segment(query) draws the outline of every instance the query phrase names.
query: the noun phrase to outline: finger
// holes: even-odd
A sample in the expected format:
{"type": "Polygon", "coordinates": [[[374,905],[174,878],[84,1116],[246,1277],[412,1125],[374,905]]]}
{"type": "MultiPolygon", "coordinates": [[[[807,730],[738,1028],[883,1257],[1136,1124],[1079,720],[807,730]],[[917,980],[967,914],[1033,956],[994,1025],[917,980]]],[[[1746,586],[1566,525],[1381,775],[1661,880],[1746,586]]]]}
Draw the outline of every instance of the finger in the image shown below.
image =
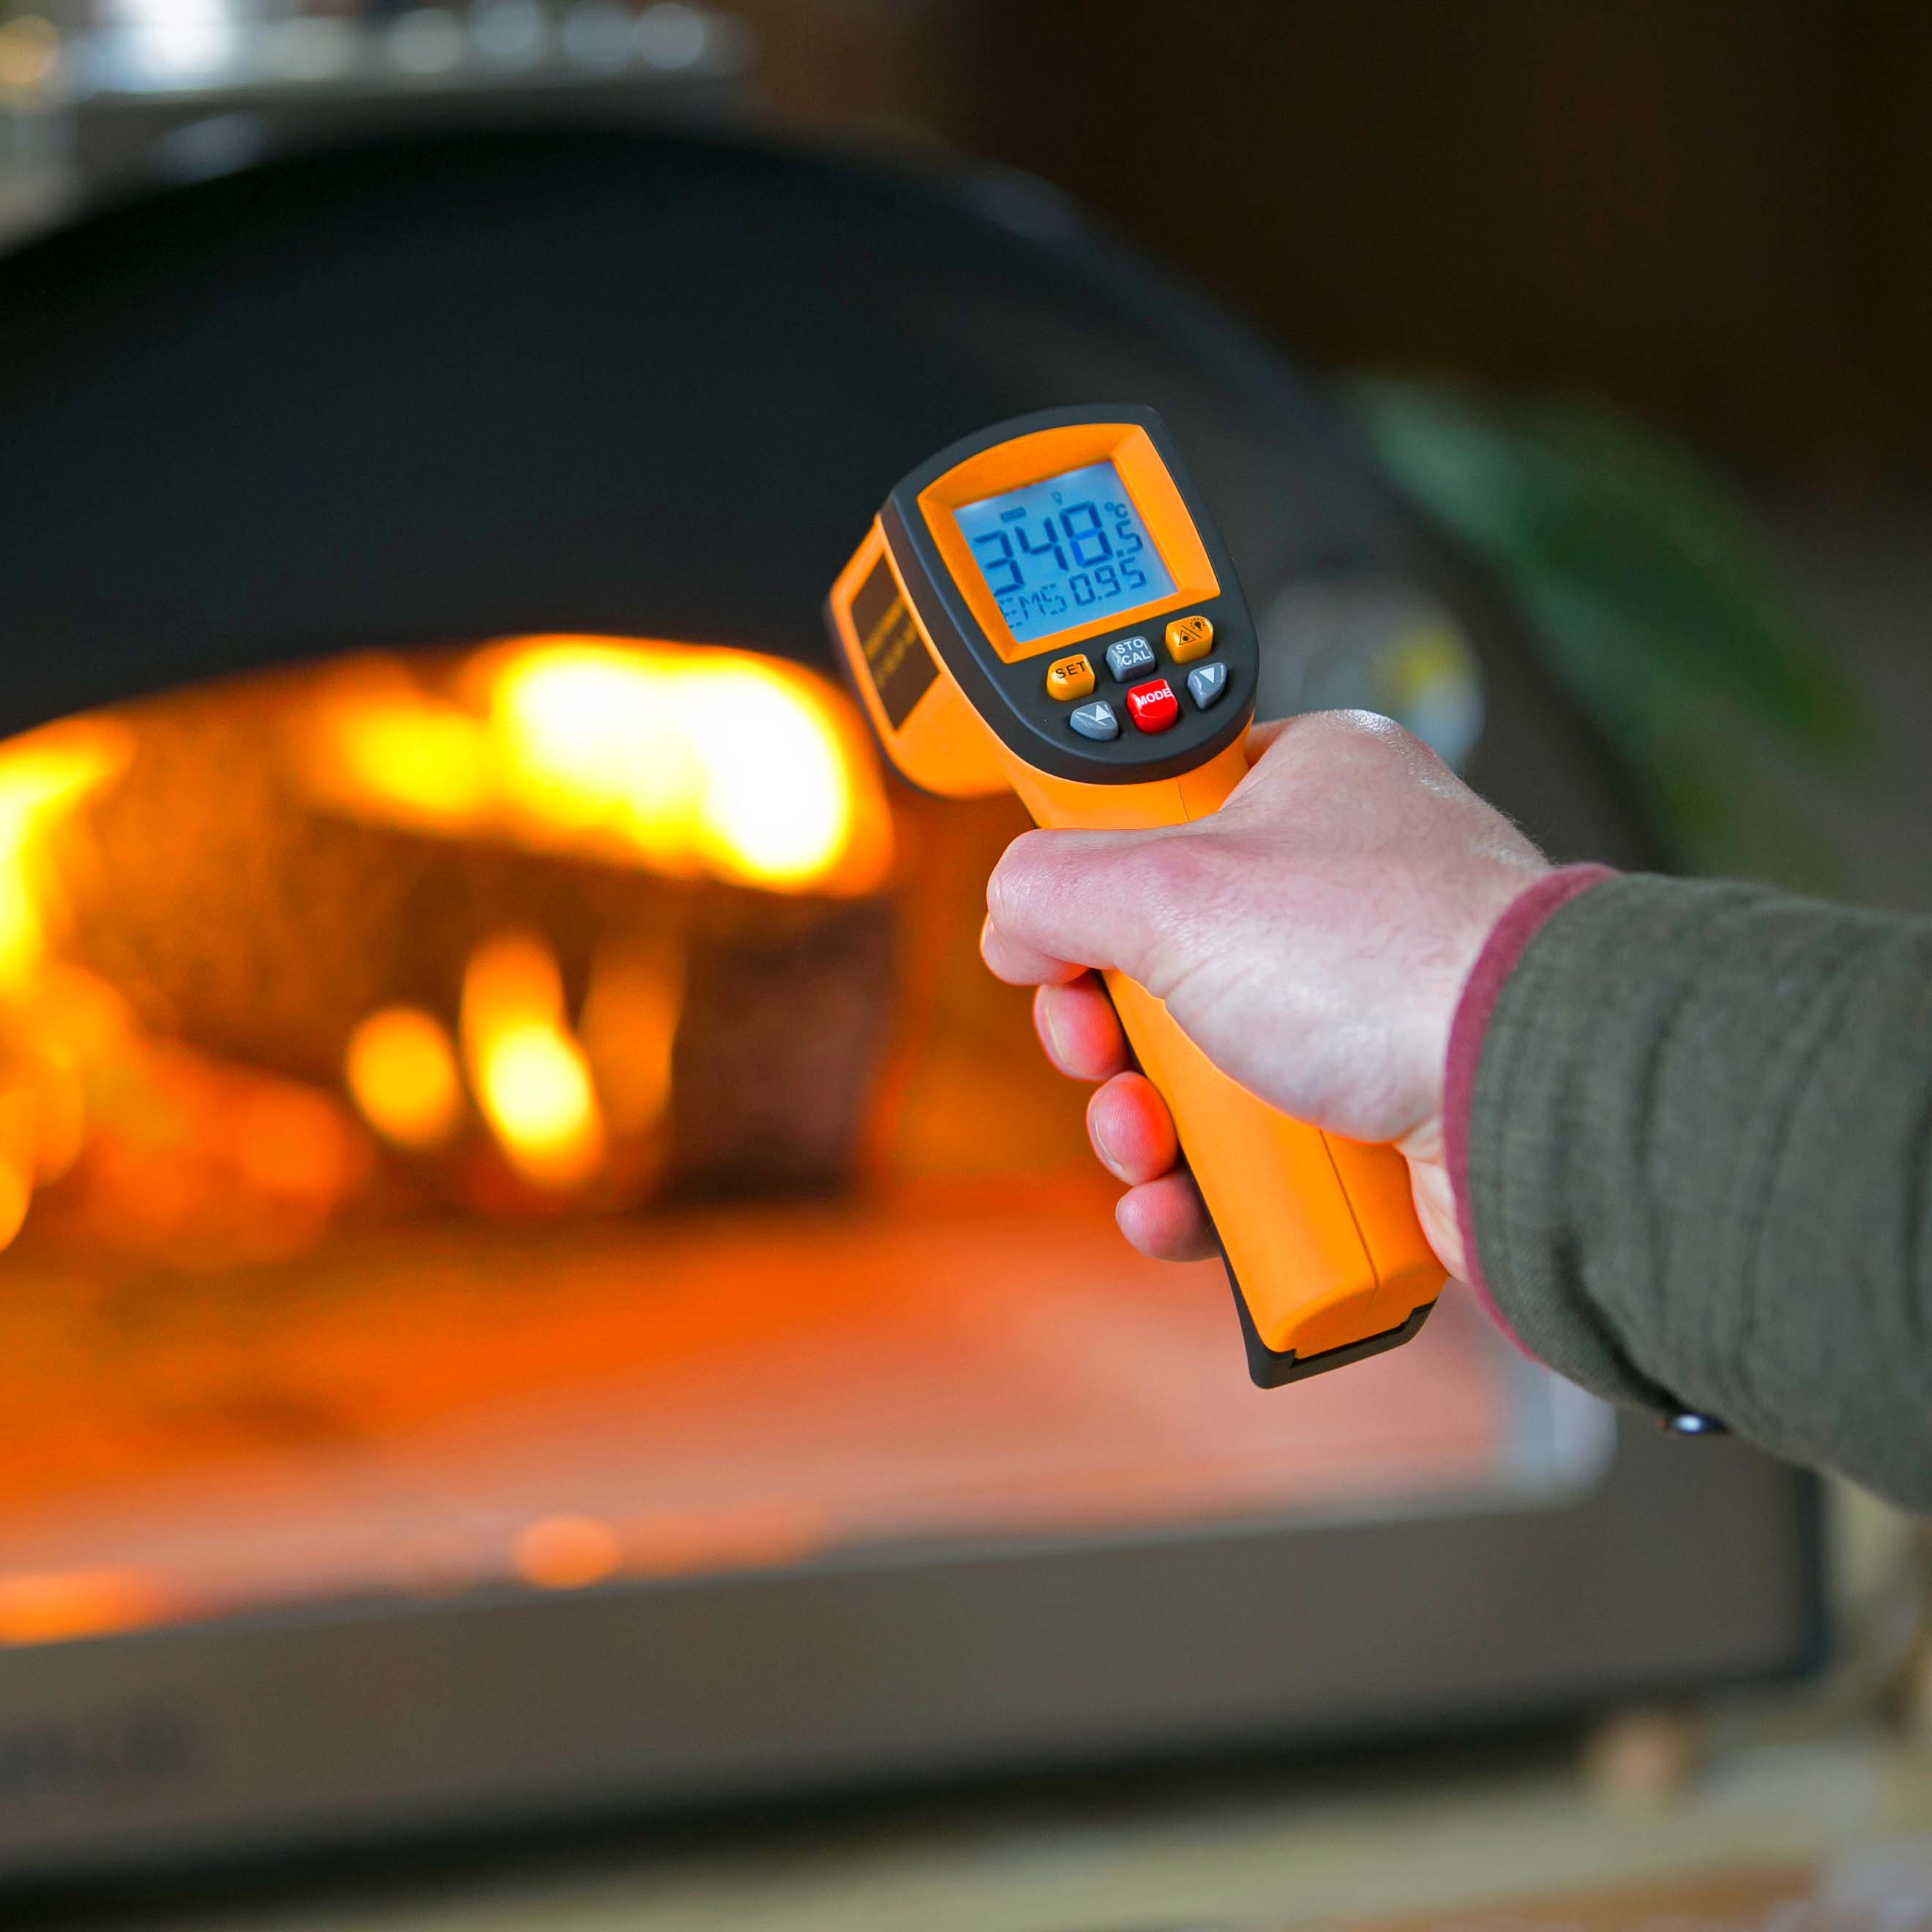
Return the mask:
{"type": "Polygon", "coordinates": [[[1156,1090],[1142,1075],[1132,1072],[1120,1073],[1098,1089],[1088,1104],[1088,1132],[1096,1156],[1114,1176],[1132,1186],[1153,1181],[1174,1170],[1179,1160],[1179,1149],[1171,1115],[1156,1090]]]}
{"type": "Polygon", "coordinates": [[[982,925],[980,946],[983,961],[996,976],[1011,984],[1040,986],[1060,984],[1079,977],[1088,969],[1082,964],[1056,958],[1003,932],[989,915],[982,925]]]}
{"type": "Polygon", "coordinates": [[[1060,1071],[1076,1079],[1099,1082],[1125,1070],[1130,1064],[1126,1042],[1112,1002],[1096,978],[1084,974],[1065,986],[1042,986],[1034,994],[1034,1015],[1036,1028],[1048,1058],[1060,1071]]]}
{"type": "Polygon", "coordinates": [[[1024,834],[1007,848],[988,884],[989,919],[982,948],[994,973],[1025,984],[1062,980],[1071,976],[1065,967],[1118,968],[1145,982],[1148,958],[1159,940],[1161,921],[1150,914],[1149,899],[1164,896],[1157,885],[1150,892],[1144,872],[1138,885],[1124,876],[1129,868],[1144,868],[1153,850],[1186,832],[1184,826],[1139,832],[1036,831],[1024,834]]]}
{"type": "Polygon", "coordinates": [[[1174,1262],[1196,1261],[1218,1257],[1221,1251],[1194,1181],[1184,1171],[1176,1171],[1149,1184],[1132,1188],[1116,1205],[1116,1220],[1122,1233],[1132,1246],[1154,1259],[1174,1262]]]}

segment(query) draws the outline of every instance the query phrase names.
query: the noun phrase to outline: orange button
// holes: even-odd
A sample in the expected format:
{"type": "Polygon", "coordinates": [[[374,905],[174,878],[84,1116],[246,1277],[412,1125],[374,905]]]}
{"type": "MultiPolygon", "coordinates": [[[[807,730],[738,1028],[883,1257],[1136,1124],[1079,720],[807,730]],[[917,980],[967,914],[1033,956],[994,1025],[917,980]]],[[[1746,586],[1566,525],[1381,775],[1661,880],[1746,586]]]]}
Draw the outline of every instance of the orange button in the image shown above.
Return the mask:
{"type": "Polygon", "coordinates": [[[1088,696],[1095,688],[1095,674],[1089,659],[1084,655],[1076,654],[1054,661],[1046,673],[1046,688],[1049,697],[1064,701],[1071,701],[1088,696]]]}
{"type": "Polygon", "coordinates": [[[1203,615],[1194,614],[1174,620],[1166,626],[1166,643],[1171,657],[1177,663],[1186,664],[1206,654],[1212,647],[1215,634],[1212,622],[1203,615]]]}

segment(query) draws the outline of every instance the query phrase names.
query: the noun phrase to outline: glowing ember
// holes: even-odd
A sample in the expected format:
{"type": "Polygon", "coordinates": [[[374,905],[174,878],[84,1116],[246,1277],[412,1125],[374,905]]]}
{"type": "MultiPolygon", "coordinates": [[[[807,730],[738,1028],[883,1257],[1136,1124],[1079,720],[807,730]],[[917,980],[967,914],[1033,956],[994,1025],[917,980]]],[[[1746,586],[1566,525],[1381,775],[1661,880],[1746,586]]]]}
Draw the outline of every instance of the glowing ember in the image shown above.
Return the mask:
{"type": "Polygon", "coordinates": [[[465,975],[461,1024],[464,1058],[479,1106],[512,1166],[537,1186],[562,1189],[580,1185],[595,1172],[604,1153],[603,1126],[584,1053],[564,1026],[561,979],[554,959],[541,943],[526,935],[508,934],[479,949],[465,975]]]}
{"type": "Polygon", "coordinates": [[[446,1144],[460,1124],[464,1102],[454,1048],[446,1029],[434,1016],[416,1007],[399,1006],[383,1009],[362,1022],[351,1036],[346,1058],[345,1075],[351,1093],[364,1116],[377,1131],[396,1144],[418,1152],[446,1144]]]}
{"type": "Polygon", "coordinates": [[[682,960],[679,951],[668,946],[608,947],[595,960],[580,1030],[608,1118],[614,1131],[642,1134],[661,1121],[670,1100],[674,1052],[683,992],[682,960]]]}
{"type": "Polygon", "coordinates": [[[168,1608],[164,1594],[142,1575],[124,1569],[100,1568],[62,1572],[29,1573],[0,1576],[0,1645],[13,1646],[49,1643],[133,1628],[156,1621],[168,1608]]]}
{"type": "Polygon", "coordinates": [[[511,1554],[516,1570],[526,1581],[541,1588],[561,1589],[585,1587],[606,1580],[618,1568],[622,1552],[616,1536],[606,1525],[580,1516],[554,1516],[530,1524],[516,1537],[511,1554]]]}

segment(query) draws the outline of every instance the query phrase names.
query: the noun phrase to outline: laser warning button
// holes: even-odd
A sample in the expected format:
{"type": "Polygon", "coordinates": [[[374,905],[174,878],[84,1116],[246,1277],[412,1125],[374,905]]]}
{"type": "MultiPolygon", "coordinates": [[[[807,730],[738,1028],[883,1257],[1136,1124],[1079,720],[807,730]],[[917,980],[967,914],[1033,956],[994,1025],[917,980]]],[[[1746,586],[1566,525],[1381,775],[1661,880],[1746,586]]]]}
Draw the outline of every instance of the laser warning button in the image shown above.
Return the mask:
{"type": "Polygon", "coordinates": [[[1198,666],[1188,674],[1186,683],[1197,708],[1205,710],[1216,702],[1226,692],[1228,679],[1228,667],[1225,662],[1217,662],[1198,666]]]}
{"type": "Polygon", "coordinates": [[[1126,702],[1130,716],[1138,728],[1144,733],[1157,733],[1171,728],[1180,715],[1178,697],[1167,681],[1162,678],[1136,687],[1126,692],[1126,702]]]}
{"type": "Polygon", "coordinates": [[[1084,654],[1076,654],[1057,659],[1048,667],[1046,674],[1046,687],[1048,694],[1054,699],[1070,702],[1089,695],[1095,687],[1095,674],[1090,662],[1084,654]]]}
{"type": "Polygon", "coordinates": [[[1154,651],[1146,637],[1138,634],[1120,638],[1107,646],[1105,656],[1108,670],[1115,680],[1123,682],[1142,672],[1154,668],[1156,662],[1154,651]]]}
{"type": "Polygon", "coordinates": [[[1172,620],[1166,628],[1165,640],[1170,656],[1177,663],[1186,664],[1202,657],[1212,648],[1215,634],[1212,622],[1204,615],[1192,614],[1172,620]]]}
{"type": "Polygon", "coordinates": [[[1112,705],[1105,701],[1097,701],[1078,706],[1070,714],[1070,723],[1074,731],[1090,740],[1102,742],[1113,740],[1119,736],[1120,724],[1112,705]]]}

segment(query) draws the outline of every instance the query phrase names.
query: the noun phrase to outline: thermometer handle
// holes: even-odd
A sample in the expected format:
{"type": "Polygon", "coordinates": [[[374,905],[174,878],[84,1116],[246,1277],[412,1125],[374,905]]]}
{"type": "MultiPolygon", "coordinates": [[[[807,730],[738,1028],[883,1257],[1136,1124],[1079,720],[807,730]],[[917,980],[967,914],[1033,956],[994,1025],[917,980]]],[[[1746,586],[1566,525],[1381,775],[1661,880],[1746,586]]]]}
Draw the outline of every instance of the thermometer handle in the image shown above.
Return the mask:
{"type": "MultiPolygon", "coordinates": [[[[1217,1231],[1240,1311],[1253,1380],[1272,1388],[1397,1346],[1419,1329],[1446,1277],[1417,1220],[1406,1162],[1393,1147],[1356,1142],[1288,1118],[1216,1069],[1153,996],[1124,975],[1108,972],[1105,979],[1138,1064],[1169,1108],[1181,1148],[1217,1231]]],[[[1042,825],[1127,826],[1186,822],[1216,810],[1247,770],[1244,745],[1238,744],[1184,778],[1142,786],[1102,787],[1015,779],[1036,820],[1042,825]]]]}

